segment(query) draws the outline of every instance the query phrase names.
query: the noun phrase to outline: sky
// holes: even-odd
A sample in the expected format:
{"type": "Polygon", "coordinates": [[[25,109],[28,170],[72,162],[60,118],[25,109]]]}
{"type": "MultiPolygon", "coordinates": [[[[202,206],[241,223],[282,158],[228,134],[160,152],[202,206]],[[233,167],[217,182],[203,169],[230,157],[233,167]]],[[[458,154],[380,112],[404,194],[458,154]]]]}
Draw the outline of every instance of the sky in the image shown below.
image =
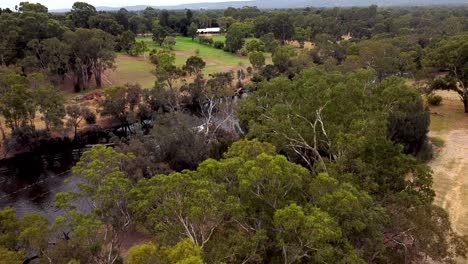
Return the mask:
{"type": "MultiPolygon", "coordinates": [[[[189,3],[212,2],[222,2],[227,0],[90,0],[88,1],[84,0],[80,0],[96,6],[120,7],[123,6],[146,5],[156,6],[175,5],[189,3]]],[[[67,8],[71,8],[74,2],[76,2],[79,0],[42,0],[38,1],[30,0],[0,0],[0,8],[9,8],[13,9],[15,5],[19,5],[19,2],[26,1],[33,3],[39,2],[49,8],[49,10],[56,9],[67,8]]],[[[235,0],[229,0],[232,1],[237,1],[235,0]]]]}

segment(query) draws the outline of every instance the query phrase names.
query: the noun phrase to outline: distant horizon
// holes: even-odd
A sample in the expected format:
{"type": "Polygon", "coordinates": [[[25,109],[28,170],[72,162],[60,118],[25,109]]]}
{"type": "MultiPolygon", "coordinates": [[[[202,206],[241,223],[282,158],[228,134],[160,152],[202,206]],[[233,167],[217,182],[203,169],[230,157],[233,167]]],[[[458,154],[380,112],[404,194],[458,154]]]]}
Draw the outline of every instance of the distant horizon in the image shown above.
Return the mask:
{"type": "Polygon", "coordinates": [[[183,4],[205,3],[228,2],[232,2],[253,1],[251,0],[175,0],[167,1],[169,0],[155,1],[156,0],[144,1],[143,3],[139,3],[135,1],[125,0],[106,0],[90,1],[68,0],[59,1],[53,0],[34,1],[20,0],[4,0],[0,2],[0,8],[9,8],[14,10],[15,6],[21,2],[40,3],[45,6],[50,10],[65,9],[71,9],[72,5],[76,2],[85,2],[90,4],[96,7],[110,7],[115,8],[131,6],[171,6],[183,4]]]}
{"type": "MultiPolygon", "coordinates": [[[[80,2],[86,2],[96,7],[98,11],[115,11],[121,8],[126,8],[132,11],[140,10],[139,6],[150,6],[162,9],[183,9],[187,8],[192,9],[225,9],[229,7],[240,8],[247,5],[256,6],[261,9],[276,8],[302,8],[310,6],[319,7],[348,7],[369,6],[374,4],[381,7],[400,6],[423,6],[446,5],[459,5],[468,6],[468,0],[413,0],[411,3],[406,0],[291,0],[286,2],[282,0],[174,0],[170,1],[166,0],[158,1],[152,0],[144,3],[132,2],[129,0],[103,0],[87,1],[85,0],[80,2]]],[[[33,3],[40,3],[46,6],[52,12],[65,12],[71,9],[73,4],[81,0],[64,0],[59,2],[55,0],[43,0],[41,1],[27,1],[33,3]]],[[[19,5],[22,0],[3,0],[0,4],[0,8],[9,8],[14,10],[15,5],[19,5]]]]}

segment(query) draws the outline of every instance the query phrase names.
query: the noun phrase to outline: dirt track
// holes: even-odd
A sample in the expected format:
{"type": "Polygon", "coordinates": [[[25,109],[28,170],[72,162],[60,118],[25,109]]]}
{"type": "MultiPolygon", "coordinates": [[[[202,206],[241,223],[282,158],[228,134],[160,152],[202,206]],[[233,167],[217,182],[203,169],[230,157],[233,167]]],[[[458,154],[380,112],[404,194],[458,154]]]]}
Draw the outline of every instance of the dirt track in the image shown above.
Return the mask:
{"type": "MultiPolygon", "coordinates": [[[[449,212],[450,218],[454,228],[459,234],[468,235],[468,130],[453,130],[453,131],[438,133],[438,137],[442,138],[445,142],[444,146],[437,155],[433,161],[429,164],[433,170],[434,184],[434,189],[436,193],[435,203],[443,207],[449,212]]],[[[435,133],[430,134],[435,135],[435,133]]]]}
{"type": "MultiPolygon", "coordinates": [[[[438,116],[437,118],[450,122],[450,125],[446,128],[428,133],[432,137],[438,137],[444,140],[444,146],[435,153],[435,157],[429,164],[433,171],[434,189],[436,193],[435,203],[448,211],[452,223],[455,231],[462,235],[468,235],[468,114],[461,114],[463,107],[460,101],[455,99],[456,97],[445,95],[443,105],[432,109],[442,114],[442,117],[438,116]],[[459,113],[454,113],[454,109],[459,113]],[[452,116],[459,115],[455,118],[452,116]]],[[[434,121],[434,115],[430,118],[434,121]]]]}

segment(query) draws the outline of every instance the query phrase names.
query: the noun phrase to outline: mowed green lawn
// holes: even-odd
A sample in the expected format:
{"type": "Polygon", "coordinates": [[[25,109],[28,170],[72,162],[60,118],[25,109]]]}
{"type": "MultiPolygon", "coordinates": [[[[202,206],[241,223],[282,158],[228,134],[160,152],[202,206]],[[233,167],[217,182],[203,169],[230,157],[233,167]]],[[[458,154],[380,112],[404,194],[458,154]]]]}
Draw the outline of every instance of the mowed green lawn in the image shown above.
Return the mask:
{"type": "MultiPolygon", "coordinates": [[[[191,37],[176,36],[176,44],[173,51],[176,53],[176,65],[183,65],[188,58],[195,55],[198,49],[198,55],[208,64],[204,72],[207,73],[232,70],[241,67],[246,67],[250,65],[250,63],[247,57],[242,57],[235,54],[231,53],[205,45],[200,44],[196,39],[192,41],[191,37]]],[[[150,50],[155,48],[160,49],[159,45],[155,44],[151,38],[137,38],[137,41],[142,41],[146,42],[150,50]]],[[[224,39],[224,36],[218,36],[220,37],[224,39]]]]}
{"type": "MultiPolygon", "coordinates": [[[[247,68],[250,64],[248,57],[244,57],[205,45],[200,44],[197,40],[193,40],[189,37],[178,36],[176,39],[176,44],[173,51],[176,55],[176,65],[180,66],[184,64],[189,57],[196,55],[198,49],[198,55],[207,63],[203,73],[208,74],[218,72],[235,71],[242,68],[247,68]]],[[[118,53],[116,60],[116,70],[106,72],[107,81],[103,80],[104,86],[123,85],[127,83],[138,83],[144,88],[149,88],[154,85],[155,77],[151,72],[155,66],[149,60],[148,56],[144,56],[133,57],[123,53],[118,53]]],[[[137,38],[137,41],[144,41],[150,50],[155,49],[160,49],[159,45],[155,44],[151,38],[137,38]]],[[[266,64],[271,63],[271,54],[265,53],[266,57],[266,64]]],[[[225,41],[225,36],[215,36],[214,39],[220,41],[225,41]]],[[[146,54],[149,55],[149,50],[146,54]]]]}

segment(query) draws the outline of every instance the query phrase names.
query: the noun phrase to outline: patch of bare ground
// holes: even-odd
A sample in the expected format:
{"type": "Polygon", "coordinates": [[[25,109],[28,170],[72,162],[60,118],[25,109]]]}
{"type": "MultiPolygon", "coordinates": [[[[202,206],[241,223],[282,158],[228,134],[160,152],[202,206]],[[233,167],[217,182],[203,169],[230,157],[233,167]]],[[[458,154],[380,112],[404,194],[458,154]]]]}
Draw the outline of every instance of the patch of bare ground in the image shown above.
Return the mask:
{"type": "Polygon", "coordinates": [[[436,193],[435,204],[439,205],[447,210],[454,229],[458,233],[462,235],[468,235],[468,114],[463,114],[463,105],[458,99],[456,94],[452,92],[439,93],[445,98],[441,106],[431,107],[431,130],[429,134],[430,137],[438,137],[444,141],[444,145],[437,152],[434,158],[429,164],[433,171],[433,187],[436,193]]]}
{"type": "Polygon", "coordinates": [[[143,244],[151,241],[151,237],[148,235],[144,233],[136,231],[130,231],[122,233],[118,236],[120,236],[121,246],[120,244],[121,250],[121,255],[125,260],[128,256],[128,252],[130,248],[134,246],[143,244]]]}

